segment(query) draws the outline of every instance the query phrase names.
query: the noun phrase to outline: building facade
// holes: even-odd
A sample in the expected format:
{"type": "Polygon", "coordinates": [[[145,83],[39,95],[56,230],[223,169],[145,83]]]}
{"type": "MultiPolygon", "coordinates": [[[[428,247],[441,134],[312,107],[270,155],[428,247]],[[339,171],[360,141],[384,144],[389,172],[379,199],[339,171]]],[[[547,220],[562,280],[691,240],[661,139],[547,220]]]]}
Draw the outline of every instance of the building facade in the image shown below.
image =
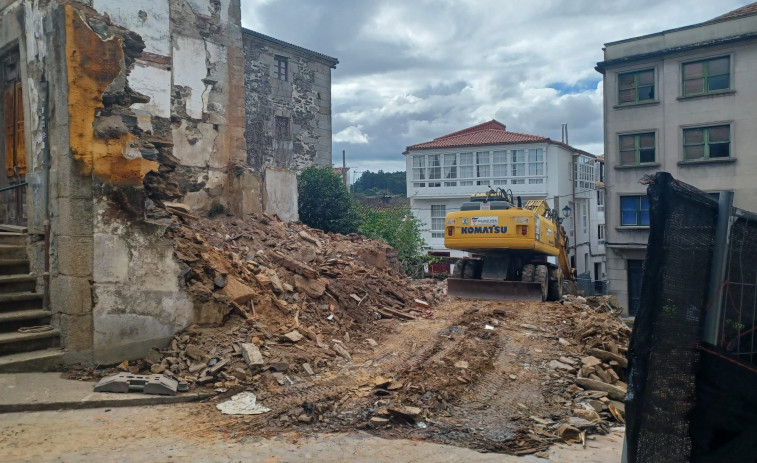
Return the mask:
{"type": "Polygon", "coordinates": [[[670,172],[674,177],[715,195],[720,191],[734,191],[735,206],[749,210],[757,210],[757,158],[752,153],[757,141],[757,111],[757,82],[754,78],[757,67],[757,7],[753,4],[704,23],[606,44],[604,58],[595,68],[604,75],[604,136],[605,140],[607,236],[606,241],[609,290],[633,316],[638,308],[642,273],[648,239],[649,213],[645,185],[638,182],[642,176],[660,171],[670,172]]]}
{"type": "Polygon", "coordinates": [[[428,245],[428,252],[438,256],[462,257],[465,253],[444,248],[444,218],[447,213],[460,210],[460,206],[474,193],[486,193],[490,188],[508,190],[523,201],[546,198],[551,208],[561,211],[567,205],[572,213],[563,223],[569,237],[571,257],[578,274],[591,273],[596,264],[603,266],[603,260],[593,227],[597,222],[595,182],[596,157],[590,154],[546,137],[509,132],[503,124],[493,120],[488,122],[440,137],[428,142],[408,146],[405,152],[408,196],[412,213],[424,224],[423,237],[428,245]]]}
{"type": "MultiPolygon", "coordinates": [[[[291,60],[281,85],[292,84],[289,93],[263,86],[245,90],[245,68],[256,59],[271,82],[276,76],[272,58],[243,45],[240,0],[132,0],[123,3],[109,0],[51,1],[0,0],[0,163],[6,167],[0,175],[0,190],[12,185],[14,189],[0,192],[0,223],[16,222],[29,230],[24,239],[28,268],[13,270],[35,278],[34,288],[21,296],[39,305],[52,328],[43,335],[64,349],[67,362],[90,361],[106,364],[142,357],[151,346],[164,346],[174,334],[192,323],[217,322],[221,307],[191,300],[168,232],[175,225],[162,205],[167,202],[181,203],[194,214],[203,215],[217,204],[239,216],[267,209],[275,213],[293,203],[296,216],[296,189],[273,187],[292,183],[293,171],[307,162],[330,164],[330,120],[329,61],[324,58],[309,62],[296,53],[275,52],[291,60]],[[268,99],[269,120],[264,129],[270,133],[287,97],[292,102],[289,143],[264,150],[257,143],[250,155],[245,134],[250,120],[244,106],[248,100],[257,105],[268,99]]],[[[16,330],[0,320],[2,335],[16,330]]]]}
{"type": "Polygon", "coordinates": [[[245,61],[244,85],[245,89],[247,164],[259,176],[262,183],[260,207],[286,220],[297,220],[297,203],[296,174],[306,167],[313,165],[323,167],[332,166],[331,113],[331,71],[338,63],[338,59],[243,28],[243,38],[245,61]]]}

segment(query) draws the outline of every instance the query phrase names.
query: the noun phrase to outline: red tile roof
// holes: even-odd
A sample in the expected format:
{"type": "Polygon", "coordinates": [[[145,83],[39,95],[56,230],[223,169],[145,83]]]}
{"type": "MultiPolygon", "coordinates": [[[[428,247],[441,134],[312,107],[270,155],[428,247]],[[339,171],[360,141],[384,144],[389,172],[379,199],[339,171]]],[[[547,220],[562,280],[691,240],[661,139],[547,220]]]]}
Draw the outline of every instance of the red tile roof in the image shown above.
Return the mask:
{"type": "Polygon", "coordinates": [[[507,131],[505,125],[495,120],[494,120],[442,136],[431,141],[409,146],[405,150],[415,150],[456,147],[476,146],[506,144],[538,142],[547,142],[551,140],[547,137],[519,133],[507,131]]]}
{"type": "Polygon", "coordinates": [[[718,21],[727,19],[731,19],[739,17],[757,14],[757,2],[755,2],[740,8],[736,9],[725,14],[717,17],[710,21],[718,21]]]}

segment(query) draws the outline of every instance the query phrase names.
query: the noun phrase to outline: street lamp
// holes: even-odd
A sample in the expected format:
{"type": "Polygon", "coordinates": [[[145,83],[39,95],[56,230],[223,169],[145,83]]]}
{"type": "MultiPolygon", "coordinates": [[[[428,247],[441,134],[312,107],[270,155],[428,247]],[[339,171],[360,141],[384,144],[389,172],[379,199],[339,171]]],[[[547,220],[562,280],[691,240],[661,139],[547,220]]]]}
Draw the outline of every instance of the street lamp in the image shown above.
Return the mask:
{"type": "Polygon", "coordinates": [[[571,209],[570,207],[566,205],[563,209],[562,207],[562,214],[565,219],[569,218],[571,214],[571,209]]]}

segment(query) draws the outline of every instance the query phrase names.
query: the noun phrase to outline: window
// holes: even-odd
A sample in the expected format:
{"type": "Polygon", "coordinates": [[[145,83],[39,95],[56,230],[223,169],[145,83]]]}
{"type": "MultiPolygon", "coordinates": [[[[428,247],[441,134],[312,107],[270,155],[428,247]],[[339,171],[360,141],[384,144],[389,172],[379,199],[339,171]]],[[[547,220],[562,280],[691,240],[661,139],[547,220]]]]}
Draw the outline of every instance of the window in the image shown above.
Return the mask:
{"type": "Polygon", "coordinates": [[[620,74],[618,76],[619,100],[619,104],[631,104],[654,100],[655,96],[654,87],[654,69],[643,70],[620,74]]]}
{"type": "Polygon", "coordinates": [[[544,176],[544,160],[543,151],[540,147],[539,149],[528,149],[528,176],[544,176]]]}
{"type": "Polygon", "coordinates": [[[576,188],[586,190],[594,189],[594,159],[586,156],[579,156],[578,161],[575,165],[576,171],[574,177],[574,183],[576,188]]]}
{"type": "Polygon", "coordinates": [[[488,178],[490,175],[490,159],[489,152],[476,152],[476,178],[488,178]]]}
{"type": "Polygon", "coordinates": [[[288,80],[287,73],[288,75],[288,59],[284,57],[278,56],[274,56],[274,78],[284,81],[288,80]]]}
{"type": "Polygon", "coordinates": [[[276,116],[275,119],[275,134],[277,140],[290,140],[290,131],[289,118],[276,116]]]}
{"type": "Polygon", "coordinates": [[[507,164],[507,151],[502,150],[500,151],[493,151],[493,177],[508,177],[507,164]]]}
{"type": "Polygon", "coordinates": [[[432,238],[444,238],[444,228],[446,211],[445,205],[431,205],[431,222],[432,238]]]}
{"type": "MultiPolygon", "coordinates": [[[[444,179],[448,180],[457,178],[457,163],[455,154],[444,154],[444,179]]],[[[450,183],[455,183],[454,181],[450,183]]]]}
{"type": "Polygon", "coordinates": [[[621,226],[649,226],[649,207],[648,198],[645,196],[620,196],[621,208],[621,226]]]}
{"type": "Polygon", "coordinates": [[[683,136],[684,160],[706,160],[730,157],[730,125],[722,125],[718,126],[683,129],[683,136]]]}
{"type": "Polygon", "coordinates": [[[442,169],[441,168],[440,155],[428,155],[428,178],[431,180],[436,180],[441,179],[441,173],[442,169]]]}
{"type": "Polygon", "coordinates": [[[414,155],[412,160],[413,164],[412,171],[413,177],[412,177],[415,182],[413,186],[416,187],[425,187],[425,183],[417,181],[422,181],[426,180],[425,161],[426,159],[425,155],[414,155]]]}
{"type": "Polygon", "coordinates": [[[597,227],[597,232],[598,244],[601,244],[599,245],[605,244],[605,225],[600,223],[597,227]]]}
{"type": "MultiPolygon", "coordinates": [[[[464,153],[460,153],[459,158],[460,174],[460,178],[473,178],[474,176],[473,157],[473,153],[469,152],[464,153]]],[[[472,185],[472,183],[469,184],[472,185]]]]}
{"type": "Polygon", "coordinates": [[[645,163],[651,163],[655,161],[655,132],[644,133],[625,135],[620,135],[620,165],[633,165],[645,163]]]}
{"type": "Polygon", "coordinates": [[[604,211],[604,190],[599,189],[601,190],[597,190],[597,211],[602,212],[604,211]]]}
{"type": "Polygon", "coordinates": [[[517,150],[512,150],[512,176],[525,176],[526,172],[525,156],[525,152],[522,148],[517,150]]]}
{"type": "Polygon", "coordinates": [[[440,155],[429,155],[427,160],[428,172],[428,180],[438,180],[435,182],[428,182],[427,187],[441,187],[441,182],[437,181],[441,179],[442,171],[440,155]]]}
{"type": "Polygon", "coordinates": [[[588,223],[588,207],[586,203],[585,202],[581,204],[582,226],[584,230],[585,231],[582,232],[587,233],[588,223]]]}
{"type": "Polygon", "coordinates": [[[683,83],[683,96],[691,96],[730,89],[730,58],[726,56],[717,58],[687,63],[684,63],[682,67],[683,83]]]}

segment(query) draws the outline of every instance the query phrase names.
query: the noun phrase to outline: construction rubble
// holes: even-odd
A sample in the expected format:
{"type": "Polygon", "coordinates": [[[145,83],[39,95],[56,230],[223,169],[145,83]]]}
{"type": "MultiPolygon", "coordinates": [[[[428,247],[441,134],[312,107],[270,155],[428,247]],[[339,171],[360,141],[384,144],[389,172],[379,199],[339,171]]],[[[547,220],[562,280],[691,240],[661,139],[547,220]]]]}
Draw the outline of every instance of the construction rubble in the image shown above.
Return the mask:
{"type": "MultiPolygon", "coordinates": [[[[555,442],[582,443],[623,426],[627,347],[631,331],[621,319],[618,303],[613,297],[565,296],[561,302],[475,301],[447,297],[445,281],[425,280],[413,282],[404,276],[395,251],[385,244],[357,235],[333,235],[264,215],[236,218],[202,219],[180,214],[182,224],[172,232],[188,292],[195,302],[197,323],[176,335],[167,348],[154,349],[142,360],[123,362],[118,368],[133,374],[165,374],[189,385],[189,389],[217,393],[204,418],[211,427],[233,436],[282,432],[294,427],[321,432],[363,429],[381,436],[425,439],[488,451],[539,455],[555,442]]],[[[71,375],[85,379],[114,371],[79,371],[71,375]]]]}

